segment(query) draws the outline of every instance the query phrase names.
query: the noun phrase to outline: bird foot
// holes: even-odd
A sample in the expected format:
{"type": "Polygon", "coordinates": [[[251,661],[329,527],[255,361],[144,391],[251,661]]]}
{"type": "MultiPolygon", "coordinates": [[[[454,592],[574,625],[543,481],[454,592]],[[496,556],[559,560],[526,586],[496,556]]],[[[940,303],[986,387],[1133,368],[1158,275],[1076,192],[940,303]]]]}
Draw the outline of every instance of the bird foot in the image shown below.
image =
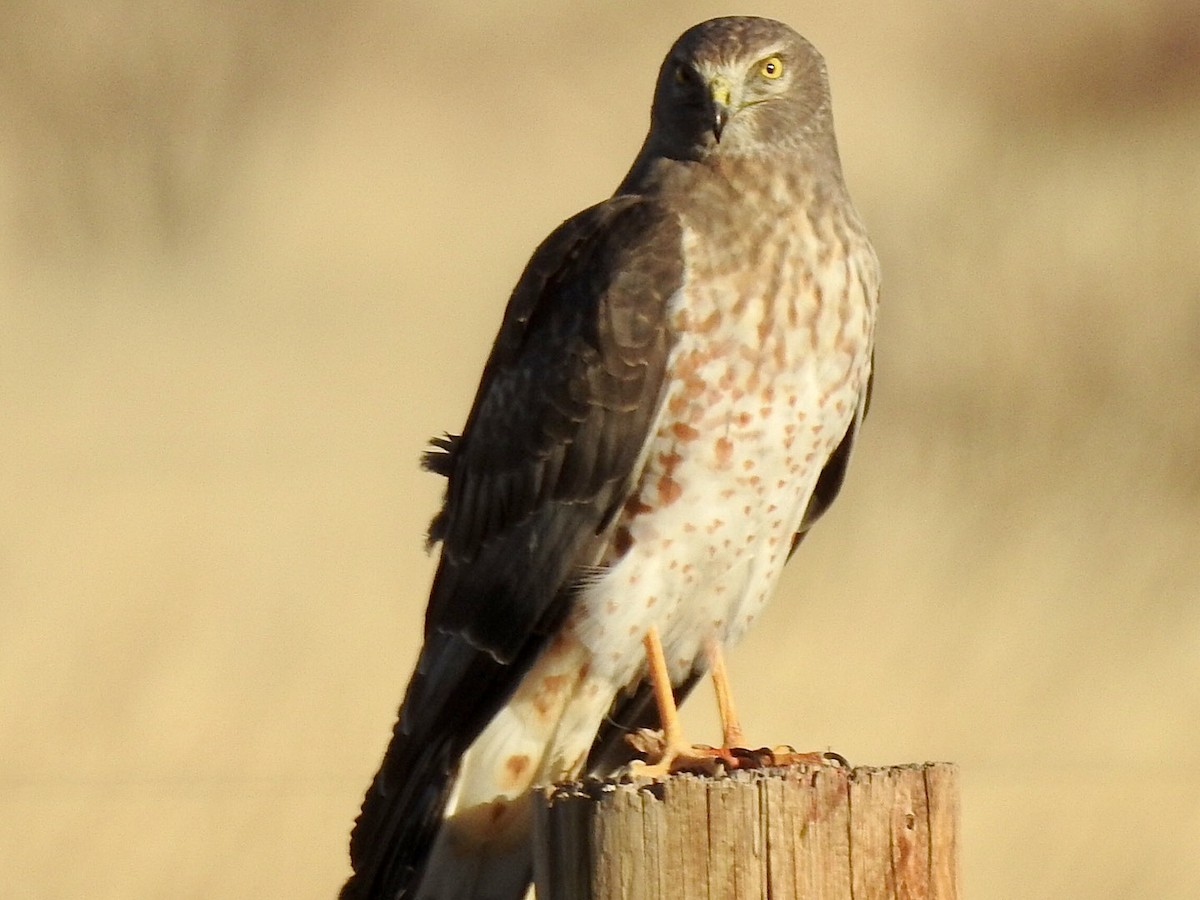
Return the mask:
{"type": "Polygon", "coordinates": [[[754,764],[743,764],[741,768],[784,767],[798,765],[830,766],[850,768],[848,761],[840,754],[830,751],[821,751],[799,752],[787,745],[778,745],[772,748],[760,748],[756,750],[737,748],[733,750],[734,754],[743,754],[754,760],[754,764]]]}
{"type": "Polygon", "coordinates": [[[711,775],[719,774],[733,758],[724,759],[718,749],[704,745],[674,744],[666,740],[661,732],[647,729],[641,729],[627,736],[627,741],[637,750],[646,755],[647,760],[635,760],[628,766],[628,774],[635,779],[657,779],[680,773],[711,775]]]}
{"type": "Polygon", "coordinates": [[[714,775],[727,771],[799,765],[832,765],[848,768],[848,762],[841,755],[831,752],[799,752],[787,745],[780,745],[772,748],[716,747],[705,745],[672,744],[666,740],[662,732],[646,729],[639,729],[625,737],[632,747],[648,757],[648,761],[636,760],[629,765],[628,774],[635,778],[656,779],[679,773],[714,775]]]}

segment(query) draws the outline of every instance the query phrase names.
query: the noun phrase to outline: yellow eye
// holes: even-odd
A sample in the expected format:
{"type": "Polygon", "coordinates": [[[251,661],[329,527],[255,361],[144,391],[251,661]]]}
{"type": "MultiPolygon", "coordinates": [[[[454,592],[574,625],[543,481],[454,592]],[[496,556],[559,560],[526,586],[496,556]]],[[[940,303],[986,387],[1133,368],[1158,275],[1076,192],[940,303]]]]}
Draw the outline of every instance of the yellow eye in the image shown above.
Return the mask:
{"type": "Polygon", "coordinates": [[[759,72],[762,77],[773,80],[779,78],[783,74],[784,68],[782,60],[775,55],[764,60],[760,63],[759,72]]]}

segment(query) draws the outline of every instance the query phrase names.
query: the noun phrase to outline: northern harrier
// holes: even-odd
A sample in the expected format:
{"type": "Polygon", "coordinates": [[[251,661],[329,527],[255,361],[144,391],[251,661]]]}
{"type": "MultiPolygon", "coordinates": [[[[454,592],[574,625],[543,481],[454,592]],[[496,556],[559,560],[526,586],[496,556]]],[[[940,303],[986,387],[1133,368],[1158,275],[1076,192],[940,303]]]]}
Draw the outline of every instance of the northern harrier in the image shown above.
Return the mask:
{"type": "Polygon", "coordinates": [[[868,401],[879,278],[877,259],[846,191],[836,147],[825,64],[814,47],[784,24],[760,18],[722,18],[696,25],[679,37],[660,69],[646,142],[613,197],[570,218],[538,247],[513,293],[462,435],[437,440],[424,465],[449,479],[445,500],[428,536],[443,547],[427,610],[424,644],[383,763],[366,796],[351,842],[352,875],[342,898],[521,898],[531,877],[528,788],[590,771],[605,775],[625,761],[622,726],[663,723],[662,770],[688,754],[670,702],[712,668],[726,718],[723,753],[740,737],[724,688],[721,648],[734,643],[761,612],[795,544],[835,498],[868,401]]]}

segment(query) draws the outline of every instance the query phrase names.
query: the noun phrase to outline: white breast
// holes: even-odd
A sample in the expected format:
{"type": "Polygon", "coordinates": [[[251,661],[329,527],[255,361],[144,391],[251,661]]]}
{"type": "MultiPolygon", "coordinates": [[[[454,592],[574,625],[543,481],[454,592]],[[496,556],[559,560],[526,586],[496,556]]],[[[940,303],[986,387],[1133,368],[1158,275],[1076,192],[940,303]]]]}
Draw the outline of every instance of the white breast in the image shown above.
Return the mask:
{"type": "Polygon", "coordinates": [[[592,653],[592,674],[620,687],[643,673],[642,637],[652,624],[660,631],[673,681],[679,682],[695,667],[710,639],[729,645],[741,636],[773,591],[819,474],[856,414],[869,369],[868,340],[846,340],[847,335],[867,338],[861,281],[841,266],[817,276],[801,262],[811,257],[810,247],[791,246],[784,238],[772,299],[747,295],[743,273],[709,272],[688,282],[705,286],[676,296],[671,321],[678,337],[668,365],[669,386],[635,492],[617,520],[603,573],[584,588],[568,628],[592,653]]]}

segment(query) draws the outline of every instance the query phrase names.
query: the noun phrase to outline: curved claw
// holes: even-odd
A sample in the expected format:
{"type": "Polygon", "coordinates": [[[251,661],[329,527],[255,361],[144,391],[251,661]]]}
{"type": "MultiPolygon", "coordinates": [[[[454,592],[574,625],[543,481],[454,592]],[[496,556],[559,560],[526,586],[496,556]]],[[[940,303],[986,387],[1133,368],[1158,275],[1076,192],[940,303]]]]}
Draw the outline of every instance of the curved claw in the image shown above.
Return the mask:
{"type": "Polygon", "coordinates": [[[842,755],[832,752],[799,752],[787,745],[780,745],[772,748],[716,747],[705,745],[672,746],[665,742],[659,732],[642,731],[636,738],[632,735],[628,736],[628,741],[654,761],[634,761],[628,768],[629,777],[654,779],[684,772],[711,776],[723,771],[744,770],[802,765],[819,766],[830,765],[849,768],[849,763],[842,755]]]}

